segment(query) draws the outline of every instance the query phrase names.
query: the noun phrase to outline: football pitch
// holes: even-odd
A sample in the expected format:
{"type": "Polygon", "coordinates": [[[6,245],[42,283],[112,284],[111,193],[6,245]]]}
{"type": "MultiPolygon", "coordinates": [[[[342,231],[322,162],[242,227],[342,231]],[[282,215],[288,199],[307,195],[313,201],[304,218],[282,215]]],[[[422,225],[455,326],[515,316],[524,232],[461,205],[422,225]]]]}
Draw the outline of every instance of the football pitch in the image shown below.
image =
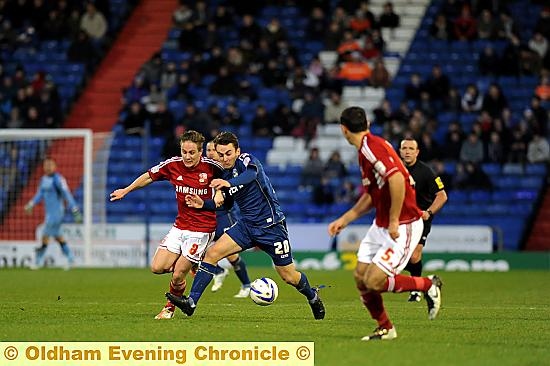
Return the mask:
{"type": "Polygon", "coordinates": [[[169,275],[153,275],[145,269],[76,269],[69,271],[50,269],[35,271],[20,269],[0,269],[0,341],[311,341],[315,342],[315,365],[547,365],[550,361],[550,274],[543,271],[514,271],[505,273],[469,272],[442,272],[443,288],[443,305],[439,317],[433,321],[428,321],[425,301],[418,303],[407,303],[408,294],[383,294],[387,310],[397,330],[398,338],[392,341],[361,342],[360,338],[374,330],[375,324],[360,302],[349,271],[307,271],[312,285],[326,284],[321,293],[327,309],[326,319],[315,321],[303,297],[279,279],[272,268],[250,268],[251,279],[263,276],[272,277],[279,285],[279,299],[270,307],[259,307],[248,299],[234,299],[232,295],[238,291],[238,282],[234,274],[228,277],[222,289],[218,293],[205,292],[194,315],[189,318],[178,310],[174,319],[161,321],[152,319],[165,304],[164,293],[168,287],[169,275]]]}

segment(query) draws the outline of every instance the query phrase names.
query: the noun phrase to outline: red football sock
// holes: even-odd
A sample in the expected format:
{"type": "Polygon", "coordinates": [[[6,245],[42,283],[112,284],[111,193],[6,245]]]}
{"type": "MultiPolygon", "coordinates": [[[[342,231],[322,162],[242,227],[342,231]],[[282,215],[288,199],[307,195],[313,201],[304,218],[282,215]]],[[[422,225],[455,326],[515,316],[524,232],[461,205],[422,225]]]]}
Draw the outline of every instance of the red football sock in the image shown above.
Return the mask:
{"type": "Polygon", "coordinates": [[[371,315],[371,317],[377,321],[379,327],[386,329],[391,329],[393,326],[391,322],[388,317],[384,307],[382,297],[379,292],[372,291],[368,291],[364,285],[360,283],[357,287],[360,293],[361,300],[364,305],[368,310],[371,315]]]}
{"type": "Polygon", "coordinates": [[[432,284],[432,282],[429,278],[425,277],[415,277],[403,275],[396,275],[393,277],[387,277],[385,284],[385,291],[390,292],[398,293],[408,291],[421,291],[423,292],[428,291],[432,284]]]}
{"type": "Polygon", "coordinates": [[[170,293],[176,296],[181,297],[183,294],[186,288],[186,282],[184,279],[183,282],[175,285],[172,279],[170,282],[170,293]]]}

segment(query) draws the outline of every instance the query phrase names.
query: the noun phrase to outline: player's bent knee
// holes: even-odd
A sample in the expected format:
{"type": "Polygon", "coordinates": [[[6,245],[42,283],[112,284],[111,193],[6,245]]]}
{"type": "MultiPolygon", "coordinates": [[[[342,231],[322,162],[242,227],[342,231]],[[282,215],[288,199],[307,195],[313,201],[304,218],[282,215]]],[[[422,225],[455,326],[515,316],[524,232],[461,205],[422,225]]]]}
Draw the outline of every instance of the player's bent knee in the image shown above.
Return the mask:
{"type": "Polygon", "coordinates": [[[384,286],[386,279],[382,277],[383,278],[373,277],[367,277],[365,281],[365,286],[366,286],[368,290],[375,291],[379,292],[384,290],[384,286]]]}

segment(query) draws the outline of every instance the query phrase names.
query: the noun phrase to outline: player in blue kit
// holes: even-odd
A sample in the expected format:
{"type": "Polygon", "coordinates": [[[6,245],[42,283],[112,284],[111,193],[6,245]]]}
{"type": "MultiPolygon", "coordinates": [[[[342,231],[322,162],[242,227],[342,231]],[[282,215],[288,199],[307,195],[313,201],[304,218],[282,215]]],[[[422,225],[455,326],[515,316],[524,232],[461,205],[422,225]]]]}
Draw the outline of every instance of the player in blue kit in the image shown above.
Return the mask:
{"type": "Polygon", "coordinates": [[[75,222],[79,223],[82,222],[82,216],[78,207],[71,193],[64,177],[56,171],[57,167],[55,161],[50,158],[46,158],[43,162],[44,175],[42,177],[37,191],[35,195],[25,206],[25,211],[30,214],[35,206],[40,202],[43,201],[45,209],[45,219],[41,242],[43,244],[36,251],[35,263],[31,267],[31,269],[36,269],[42,265],[47,247],[50,237],[54,237],[61,247],[62,252],[67,258],[67,264],[65,268],[68,269],[74,262],[74,257],[64,238],[61,233],[61,227],[65,211],[65,200],[73,214],[75,222]]]}
{"type": "MultiPolygon", "coordinates": [[[[241,153],[237,136],[228,132],[222,132],[213,140],[224,170],[222,179],[213,179],[210,186],[222,191],[236,202],[240,209],[242,218],[225,232],[216,243],[209,249],[200,265],[188,297],[184,296],[177,297],[167,292],[166,297],[187,315],[192,315],[200,298],[216,272],[216,265],[219,260],[231,255],[256,246],[271,256],[277,272],[284,281],[293,286],[307,298],[315,319],[324,319],[325,309],[317,288],[311,287],[305,274],[296,270],[293,260],[289,238],[284,216],[271,183],[258,159],[248,153],[241,153]]],[[[187,200],[188,205],[198,208],[215,209],[215,203],[211,200],[205,201],[194,195],[188,195],[187,200]]]]}
{"type": "MultiPolygon", "coordinates": [[[[250,282],[245,263],[238,254],[234,254],[226,258],[233,268],[242,285],[238,293],[233,296],[236,298],[245,298],[249,296],[250,290],[250,282]]],[[[240,216],[235,205],[232,209],[226,210],[216,209],[216,232],[213,241],[215,242],[222,236],[225,231],[235,223],[240,216]]],[[[229,270],[218,266],[218,273],[214,274],[213,281],[212,292],[217,292],[222,286],[225,279],[229,273],[229,270]]],[[[215,149],[214,141],[209,141],[206,146],[206,156],[214,160],[219,160],[219,157],[215,149]]]]}

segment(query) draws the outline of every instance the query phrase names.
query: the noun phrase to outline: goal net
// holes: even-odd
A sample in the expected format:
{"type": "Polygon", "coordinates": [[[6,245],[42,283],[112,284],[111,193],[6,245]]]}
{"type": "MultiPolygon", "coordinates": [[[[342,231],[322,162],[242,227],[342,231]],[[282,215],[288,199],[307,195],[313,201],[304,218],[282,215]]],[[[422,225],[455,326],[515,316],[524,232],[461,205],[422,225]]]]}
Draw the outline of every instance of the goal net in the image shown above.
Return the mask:
{"type": "MultiPolygon", "coordinates": [[[[42,163],[46,157],[51,158],[56,162],[58,172],[65,177],[70,190],[83,215],[83,223],[74,224],[70,209],[66,208],[62,228],[62,235],[66,236],[69,245],[74,251],[77,266],[89,265],[91,256],[92,188],[93,173],[92,168],[93,135],[90,129],[62,129],[50,130],[28,129],[0,129],[0,267],[19,267],[28,266],[34,259],[34,250],[40,243],[45,215],[43,202],[36,205],[30,214],[25,211],[24,207],[35,195],[44,172],[42,163]]],[[[45,265],[54,266],[63,265],[62,261],[65,260],[53,238],[50,238],[50,245],[48,251],[51,255],[45,265]]]]}

